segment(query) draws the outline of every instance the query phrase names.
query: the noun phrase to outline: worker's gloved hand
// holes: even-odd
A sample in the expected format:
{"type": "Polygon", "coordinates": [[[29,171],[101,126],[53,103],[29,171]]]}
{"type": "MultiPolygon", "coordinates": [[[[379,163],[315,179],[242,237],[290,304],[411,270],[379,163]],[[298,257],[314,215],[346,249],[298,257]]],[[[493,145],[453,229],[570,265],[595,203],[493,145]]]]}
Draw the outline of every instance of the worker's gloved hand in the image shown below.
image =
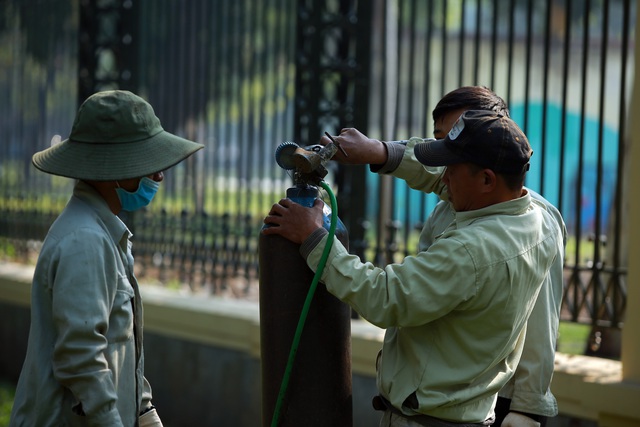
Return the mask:
{"type": "Polygon", "coordinates": [[[540,427],[541,425],[540,423],[525,415],[515,412],[509,412],[503,421],[500,427],[540,427]]]}
{"type": "Polygon", "coordinates": [[[157,413],[155,408],[154,408],[139,416],[139,427],[164,427],[157,413]]]}

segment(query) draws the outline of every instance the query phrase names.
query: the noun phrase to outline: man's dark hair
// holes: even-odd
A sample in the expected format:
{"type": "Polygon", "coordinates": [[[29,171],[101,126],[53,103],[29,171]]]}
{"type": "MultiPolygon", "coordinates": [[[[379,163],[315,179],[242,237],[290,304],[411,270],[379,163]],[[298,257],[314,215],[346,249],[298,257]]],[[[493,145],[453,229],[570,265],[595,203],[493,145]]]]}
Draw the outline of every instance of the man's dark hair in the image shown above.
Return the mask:
{"type": "Polygon", "coordinates": [[[526,170],[523,170],[523,172],[516,174],[499,174],[503,177],[506,186],[512,190],[518,190],[523,187],[526,173],[526,170]]]}
{"type": "MultiPolygon", "coordinates": [[[[513,174],[509,174],[501,173],[497,175],[501,175],[507,187],[512,190],[518,190],[522,188],[524,184],[525,177],[527,170],[523,169],[522,173],[513,174]]],[[[474,163],[470,163],[471,167],[471,170],[474,175],[485,169],[484,167],[474,163]]]]}
{"type": "MultiPolygon", "coordinates": [[[[511,117],[506,101],[486,86],[465,86],[456,89],[448,93],[441,99],[433,110],[432,115],[434,122],[449,113],[460,109],[475,110],[486,110],[501,114],[507,117],[511,117]]],[[[518,174],[501,174],[509,188],[514,189],[522,187],[526,170],[518,174]]]]}
{"type": "Polygon", "coordinates": [[[498,113],[508,117],[510,116],[508,107],[506,103],[503,99],[490,89],[484,86],[464,86],[447,93],[437,104],[432,113],[433,120],[436,121],[448,113],[464,108],[468,110],[486,110],[498,113]]]}

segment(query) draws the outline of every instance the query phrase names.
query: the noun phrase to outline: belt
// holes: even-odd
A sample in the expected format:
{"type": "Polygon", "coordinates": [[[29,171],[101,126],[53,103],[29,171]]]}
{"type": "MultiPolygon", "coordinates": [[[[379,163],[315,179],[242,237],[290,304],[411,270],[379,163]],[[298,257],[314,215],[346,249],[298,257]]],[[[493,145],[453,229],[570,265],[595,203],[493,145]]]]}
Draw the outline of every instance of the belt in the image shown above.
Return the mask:
{"type": "Polygon", "coordinates": [[[406,418],[419,425],[427,427],[487,427],[482,423],[459,423],[447,421],[423,414],[411,416],[405,414],[391,404],[387,399],[380,395],[373,396],[372,403],[373,408],[378,411],[386,411],[388,410],[399,416],[406,418]]]}

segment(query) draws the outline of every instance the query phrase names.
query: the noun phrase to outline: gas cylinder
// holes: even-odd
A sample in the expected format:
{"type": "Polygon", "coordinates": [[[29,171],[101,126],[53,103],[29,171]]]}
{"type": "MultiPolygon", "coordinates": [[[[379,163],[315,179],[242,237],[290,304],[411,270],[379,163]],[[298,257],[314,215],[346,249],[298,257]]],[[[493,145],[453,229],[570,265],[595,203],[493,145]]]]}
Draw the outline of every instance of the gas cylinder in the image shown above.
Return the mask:
{"type": "MultiPolygon", "coordinates": [[[[317,287],[306,319],[281,409],[278,426],[333,427],[352,427],[352,408],[350,307],[329,293],[321,281],[317,287]]],[[[259,281],[262,413],[262,425],[270,427],[299,318],[314,275],[299,252],[300,246],[280,236],[259,234],[259,281]]],[[[318,196],[318,189],[310,185],[297,185],[286,190],[287,198],[310,208],[318,196]]],[[[342,222],[338,220],[335,236],[348,248],[348,233],[342,222]]],[[[325,203],[324,214],[324,226],[329,230],[331,210],[325,203]]]]}

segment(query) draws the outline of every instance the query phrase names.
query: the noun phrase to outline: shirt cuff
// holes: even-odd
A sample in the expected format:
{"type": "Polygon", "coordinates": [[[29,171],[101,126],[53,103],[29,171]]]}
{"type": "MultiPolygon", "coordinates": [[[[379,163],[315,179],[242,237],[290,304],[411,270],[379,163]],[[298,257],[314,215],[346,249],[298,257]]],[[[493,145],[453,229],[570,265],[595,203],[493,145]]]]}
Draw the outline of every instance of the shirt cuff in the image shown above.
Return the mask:
{"type": "Polygon", "coordinates": [[[382,141],[387,151],[387,161],[383,164],[374,164],[370,165],[370,171],[374,173],[385,174],[392,173],[400,164],[402,160],[407,141],[396,141],[390,142],[382,141]]]}
{"type": "Polygon", "coordinates": [[[114,425],[122,425],[122,421],[119,413],[116,407],[114,407],[107,411],[85,416],[89,425],[101,426],[114,425]]]}
{"type": "Polygon", "coordinates": [[[514,412],[532,419],[533,420],[537,422],[539,422],[543,421],[546,417],[546,416],[534,414],[532,413],[523,412],[519,411],[512,410],[509,412],[514,412]]]}
{"type": "Polygon", "coordinates": [[[324,228],[318,228],[308,236],[306,240],[301,244],[299,251],[305,261],[310,254],[320,242],[329,232],[324,228]]]}

